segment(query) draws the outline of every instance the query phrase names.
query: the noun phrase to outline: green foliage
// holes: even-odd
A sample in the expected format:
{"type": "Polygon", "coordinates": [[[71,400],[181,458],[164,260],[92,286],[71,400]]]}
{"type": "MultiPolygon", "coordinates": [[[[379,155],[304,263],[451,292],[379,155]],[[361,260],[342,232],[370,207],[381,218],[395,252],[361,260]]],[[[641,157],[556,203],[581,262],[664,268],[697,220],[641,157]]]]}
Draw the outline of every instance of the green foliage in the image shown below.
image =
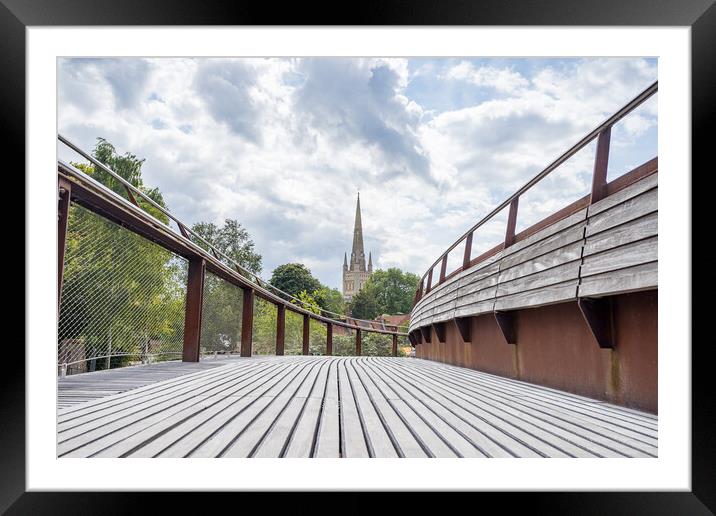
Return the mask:
{"type": "MultiPolygon", "coordinates": [[[[138,159],[137,156],[128,152],[123,155],[118,154],[114,146],[103,138],[98,137],[93,153],[94,158],[106,165],[118,175],[148,196],[153,201],[162,207],[166,208],[162,195],[158,188],[148,188],[144,186],[141,171],[145,159],[138,159]]],[[[127,191],[123,184],[101,168],[90,164],[72,164],[124,198],[129,199],[127,191]]],[[[136,201],[141,208],[162,222],[168,224],[169,218],[163,213],[140,196],[135,194],[136,201]]]]}
{"type": "MultiPolygon", "coordinates": [[[[255,250],[255,245],[246,229],[236,219],[226,219],[224,225],[220,227],[213,223],[207,222],[195,223],[191,229],[210,243],[216,248],[248,270],[256,274],[260,273],[262,269],[262,257],[255,250]]],[[[197,240],[198,245],[207,250],[208,246],[197,240]]]]}
{"type": "Polygon", "coordinates": [[[373,292],[368,290],[368,282],[358,293],[354,295],[350,303],[350,313],[352,317],[371,320],[381,314],[381,309],[373,292]]]}
{"type": "Polygon", "coordinates": [[[270,284],[279,289],[295,297],[299,297],[299,294],[303,291],[311,293],[322,288],[320,281],[313,277],[310,270],[304,265],[299,263],[288,263],[277,267],[274,271],[270,280],[270,284]]]}
{"type": "MultiPolygon", "coordinates": [[[[128,353],[133,356],[111,358],[112,367],[123,365],[145,353],[181,352],[186,278],[186,264],[159,246],[79,206],[73,205],[69,211],[63,282],[63,293],[58,326],[58,349],[61,361],[71,361],[82,356],[68,350],[79,343],[82,347],[84,357],[102,356],[108,353],[128,353]]],[[[120,156],[112,144],[100,137],[92,155],[161,206],[166,206],[158,188],[149,189],[143,185],[141,170],[144,161],[129,153],[120,156]]],[[[129,197],[124,185],[100,168],[78,162],[75,166],[125,198],[129,197]]],[[[140,206],[162,222],[168,223],[168,217],[139,196],[134,195],[140,206]]],[[[99,360],[96,365],[98,369],[106,367],[106,360],[99,360]]],[[[176,358],[176,353],[162,358],[176,358]]]]}
{"type": "Polygon", "coordinates": [[[351,315],[358,318],[371,319],[383,314],[390,314],[409,313],[412,308],[413,297],[419,281],[419,277],[412,273],[404,272],[397,268],[390,268],[386,270],[377,270],[371,275],[361,291],[353,297],[350,306],[351,315]]]}
{"type": "Polygon", "coordinates": [[[339,314],[345,314],[347,307],[342,294],[339,290],[324,286],[319,289],[314,291],[312,295],[315,300],[322,309],[339,314]]]}

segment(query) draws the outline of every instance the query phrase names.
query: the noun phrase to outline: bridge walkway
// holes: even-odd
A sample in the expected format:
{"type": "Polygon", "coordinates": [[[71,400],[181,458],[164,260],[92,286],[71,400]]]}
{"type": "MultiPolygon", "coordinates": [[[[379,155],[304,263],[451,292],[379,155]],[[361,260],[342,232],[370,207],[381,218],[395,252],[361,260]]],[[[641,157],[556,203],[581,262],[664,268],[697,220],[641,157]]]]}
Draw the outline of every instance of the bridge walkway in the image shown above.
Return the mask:
{"type": "Polygon", "coordinates": [[[383,357],[286,356],[209,359],[197,364],[154,364],[79,375],[58,380],[60,400],[68,398],[68,383],[81,384],[86,392],[105,393],[81,402],[61,404],[58,410],[58,457],[656,457],[658,416],[544,387],[455,366],[420,359],[383,357]]]}

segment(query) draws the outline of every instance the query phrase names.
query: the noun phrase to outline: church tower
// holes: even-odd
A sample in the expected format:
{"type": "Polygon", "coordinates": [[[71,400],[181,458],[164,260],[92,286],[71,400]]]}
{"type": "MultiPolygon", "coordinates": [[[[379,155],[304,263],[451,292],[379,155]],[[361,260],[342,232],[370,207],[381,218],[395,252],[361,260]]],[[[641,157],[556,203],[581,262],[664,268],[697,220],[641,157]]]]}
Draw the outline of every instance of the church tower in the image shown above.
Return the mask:
{"type": "Polygon", "coordinates": [[[358,193],[355,218],[352,249],[350,262],[347,261],[347,255],[344,253],[343,276],[343,294],[346,301],[350,301],[355,294],[360,291],[372,272],[372,255],[369,254],[367,267],[364,249],[360,203],[360,198],[358,193]]]}

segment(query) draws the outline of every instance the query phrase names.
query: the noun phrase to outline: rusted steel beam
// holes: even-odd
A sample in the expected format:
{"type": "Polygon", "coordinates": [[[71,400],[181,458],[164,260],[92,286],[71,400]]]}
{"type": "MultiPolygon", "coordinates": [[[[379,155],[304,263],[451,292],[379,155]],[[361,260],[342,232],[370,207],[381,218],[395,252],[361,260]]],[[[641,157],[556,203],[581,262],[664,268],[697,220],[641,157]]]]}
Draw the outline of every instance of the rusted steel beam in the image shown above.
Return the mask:
{"type": "Polygon", "coordinates": [[[408,336],[409,341],[414,348],[418,343],[417,338],[415,334],[415,332],[411,332],[408,336]]]}
{"type": "Polygon", "coordinates": [[[139,207],[139,205],[131,189],[125,185],[125,190],[127,194],[129,201],[136,206],[139,207]]]}
{"type": "Polygon", "coordinates": [[[397,334],[393,334],[392,339],[392,356],[397,357],[397,334]]]}
{"type": "Polygon", "coordinates": [[[182,362],[198,362],[200,359],[200,343],[205,269],[205,260],[189,260],[185,308],[184,334],[182,362]]]}
{"type": "Polygon", "coordinates": [[[276,352],[275,350],[277,356],[283,356],[285,351],[285,321],[286,309],[284,305],[278,303],[277,308],[277,318],[276,341],[276,352]]]}
{"type": "Polygon", "coordinates": [[[357,328],[355,336],[355,350],[356,356],[361,356],[361,348],[362,344],[361,339],[361,330],[357,328]]]}
{"type": "Polygon", "coordinates": [[[444,322],[440,322],[436,323],[433,323],[432,325],[434,329],[439,342],[441,343],[445,343],[446,331],[446,326],[444,322]]]}
{"type": "Polygon", "coordinates": [[[501,312],[493,312],[497,325],[501,332],[506,343],[509,344],[517,344],[517,337],[514,316],[511,312],[501,312]]]}
{"type": "MultiPolygon", "coordinates": [[[[253,289],[255,294],[273,303],[282,304],[303,316],[308,311],[293,304],[247,279],[243,274],[220,260],[215,252],[206,250],[176,232],[124,198],[102,186],[91,182],[83,183],[79,181],[72,181],[71,199],[73,203],[80,205],[101,216],[132,231],[172,252],[189,260],[202,258],[206,263],[206,269],[226,281],[243,289],[253,289]]],[[[70,173],[71,166],[58,161],[58,180],[69,181],[68,177],[79,177],[70,173]]],[[[313,319],[325,323],[330,321],[337,326],[354,329],[355,325],[332,320],[319,314],[309,314],[313,319]]],[[[373,333],[391,334],[391,332],[374,328],[373,333]]]]}
{"type": "Polygon", "coordinates": [[[430,326],[425,326],[420,328],[420,331],[423,339],[425,343],[431,343],[431,333],[430,326]]]}
{"type": "Polygon", "coordinates": [[[593,299],[587,298],[580,298],[577,302],[581,313],[593,338],[600,348],[607,349],[614,348],[613,329],[613,313],[611,300],[608,298],[597,298],[593,299]]]}
{"type": "Polygon", "coordinates": [[[456,326],[461,337],[464,342],[471,342],[471,335],[472,317],[458,317],[453,319],[456,326]]]}
{"type": "Polygon", "coordinates": [[[446,254],[442,260],[440,274],[439,280],[439,284],[444,282],[445,280],[447,267],[447,263],[448,255],[446,254]]]}
{"type": "Polygon", "coordinates": [[[240,355],[243,357],[250,357],[252,353],[253,317],[255,292],[252,288],[245,288],[243,292],[242,323],[241,332],[241,346],[240,355]]]}
{"type": "Polygon", "coordinates": [[[189,234],[186,229],[184,225],[180,224],[178,224],[178,228],[179,228],[181,235],[190,240],[191,239],[189,234]]]}
{"type": "Polygon", "coordinates": [[[428,274],[427,282],[425,292],[426,294],[429,293],[432,285],[432,283],[433,269],[431,268],[428,274]]]}
{"type": "Polygon", "coordinates": [[[310,335],[310,317],[307,315],[303,315],[303,323],[302,346],[302,355],[309,355],[310,335]]]}
{"type": "Polygon", "coordinates": [[[519,201],[519,197],[515,197],[510,204],[507,224],[504,244],[504,248],[506,248],[513,244],[515,240],[515,232],[519,201]]]}
{"type": "Polygon", "coordinates": [[[57,307],[59,311],[62,290],[62,286],[64,267],[64,259],[66,247],[66,241],[67,227],[72,187],[71,182],[63,178],[58,178],[58,268],[57,307]]]}
{"type": "Polygon", "coordinates": [[[611,127],[608,127],[599,133],[595,157],[590,204],[597,202],[606,196],[607,175],[610,143],[610,137],[611,127]]]}
{"type": "Polygon", "coordinates": [[[326,323],[326,356],[332,356],[333,352],[333,323],[326,323]]]}
{"type": "Polygon", "coordinates": [[[466,238],[466,240],[464,252],[462,270],[469,268],[470,264],[471,254],[472,250],[473,234],[471,231],[466,238]]]}

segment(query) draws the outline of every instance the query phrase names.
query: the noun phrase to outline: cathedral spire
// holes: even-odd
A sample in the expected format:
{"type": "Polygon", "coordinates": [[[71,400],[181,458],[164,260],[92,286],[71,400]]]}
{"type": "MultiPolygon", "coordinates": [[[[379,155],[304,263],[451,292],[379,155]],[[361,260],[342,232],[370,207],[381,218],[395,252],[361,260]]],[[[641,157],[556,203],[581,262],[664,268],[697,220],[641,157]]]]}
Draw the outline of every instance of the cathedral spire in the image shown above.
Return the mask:
{"type": "Polygon", "coordinates": [[[368,272],[372,272],[372,253],[369,252],[368,270],[368,272]]]}
{"type": "Polygon", "coordinates": [[[360,206],[360,197],[358,192],[355,218],[353,244],[350,269],[353,270],[366,271],[366,266],[364,252],[361,215],[360,206]]]}
{"type": "Polygon", "coordinates": [[[344,262],[343,266],[344,270],[346,270],[348,269],[347,256],[347,255],[344,251],[344,262]]]}

